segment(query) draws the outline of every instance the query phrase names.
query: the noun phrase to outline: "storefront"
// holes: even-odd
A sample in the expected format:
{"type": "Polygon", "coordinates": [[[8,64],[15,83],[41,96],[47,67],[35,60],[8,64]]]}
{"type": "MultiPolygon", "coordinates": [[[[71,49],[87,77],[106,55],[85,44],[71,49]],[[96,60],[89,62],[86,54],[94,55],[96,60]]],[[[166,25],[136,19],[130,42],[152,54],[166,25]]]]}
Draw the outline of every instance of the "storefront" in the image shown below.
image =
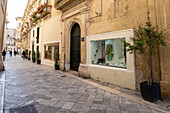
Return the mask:
{"type": "Polygon", "coordinates": [[[128,29],[126,30],[118,31],[92,35],[87,36],[87,64],[89,68],[89,73],[91,78],[109,83],[118,85],[124,87],[125,87],[136,90],[135,89],[135,80],[134,61],[134,55],[132,54],[126,53],[125,50],[126,48],[124,44],[124,41],[129,41],[131,36],[132,38],[133,36],[133,31],[132,29],[128,29]]]}
{"type": "Polygon", "coordinates": [[[43,62],[42,63],[46,65],[54,67],[52,66],[54,66],[55,58],[56,53],[59,52],[60,54],[60,41],[56,41],[58,42],[53,42],[49,43],[51,42],[44,43],[44,45],[43,52],[44,50],[43,57],[43,62]]]}

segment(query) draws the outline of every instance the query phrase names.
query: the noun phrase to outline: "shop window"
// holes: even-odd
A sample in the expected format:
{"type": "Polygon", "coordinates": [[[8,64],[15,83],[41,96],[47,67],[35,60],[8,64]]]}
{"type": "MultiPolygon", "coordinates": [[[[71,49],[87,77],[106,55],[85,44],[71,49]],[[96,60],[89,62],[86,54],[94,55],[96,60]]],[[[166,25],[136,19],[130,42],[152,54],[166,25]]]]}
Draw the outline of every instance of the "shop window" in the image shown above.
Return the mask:
{"type": "Polygon", "coordinates": [[[125,41],[125,38],[120,38],[116,39],[100,40],[95,41],[91,41],[91,64],[95,64],[99,65],[110,66],[126,68],[126,56],[125,47],[123,42],[125,41]]]}
{"type": "Polygon", "coordinates": [[[54,58],[55,60],[55,56],[58,51],[59,53],[59,45],[55,45],[54,48],[54,58]]]}
{"type": "Polygon", "coordinates": [[[52,59],[52,46],[45,46],[45,58],[48,59],[52,59]]]}
{"type": "Polygon", "coordinates": [[[49,45],[48,46],[44,46],[45,55],[44,58],[46,59],[55,60],[55,56],[56,52],[59,52],[59,43],[55,44],[49,45]]]}

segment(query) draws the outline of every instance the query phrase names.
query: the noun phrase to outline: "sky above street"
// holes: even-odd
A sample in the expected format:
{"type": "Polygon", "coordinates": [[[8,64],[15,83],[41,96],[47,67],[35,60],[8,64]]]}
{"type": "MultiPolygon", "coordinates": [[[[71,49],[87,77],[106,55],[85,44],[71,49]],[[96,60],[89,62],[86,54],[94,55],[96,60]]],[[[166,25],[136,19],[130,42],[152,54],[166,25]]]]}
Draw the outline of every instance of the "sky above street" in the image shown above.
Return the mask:
{"type": "Polygon", "coordinates": [[[7,18],[10,23],[8,24],[8,28],[16,28],[16,17],[23,17],[24,13],[27,3],[28,0],[8,0],[7,11],[7,16],[8,14],[7,18]]]}

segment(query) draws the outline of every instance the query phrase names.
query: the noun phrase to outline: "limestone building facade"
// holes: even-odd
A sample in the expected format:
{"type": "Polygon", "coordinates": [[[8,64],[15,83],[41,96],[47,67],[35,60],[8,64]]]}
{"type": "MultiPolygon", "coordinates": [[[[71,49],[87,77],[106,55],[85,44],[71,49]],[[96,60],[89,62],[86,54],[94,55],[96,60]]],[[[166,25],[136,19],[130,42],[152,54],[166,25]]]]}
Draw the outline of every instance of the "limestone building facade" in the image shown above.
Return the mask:
{"type": "MultiPolygon", "coordinates": [[[[145,62],[148,60],[148,56],[135,55],[124,52],[125,47],[122,41],[129,41],[130,37],[134,37],[134,29],[140,24],[145,24],[147,17],[149,11],[153,26],[158,26],[160,30],[165,29],[163,36],[167,42],[167,47],[165,48],[160,47],[157,53],[153,59],[154,81],[161,83],[161,88],[162,94],[170,96],[170,90],[168,86],[170,85],[169,64],[170,64],[169,59],[168,49],[170,48],[169,44],[169,40],[170,14],[169,15],[170,7],[170,1],[168,0],[122,0],[55,0],[50,0],[51,13],[43,19],[39,18],[31,29],[30,48],[34,48],[34,49],[38,47],[41,54],[42,63],[48,65],[53,66],[53,54],[55,51],[55,45],[53,48],[54,43],[59,43],[60,59],[60,70],[70,71],[70,70],[78,72],[80,76],[85,77],[90,77],[90,78],[117,85],[134,90],[139,90],[139,86],[140,82],[148,79],[148,70],[147,66],[145,62]],[[33,38],[34,31],[37,38],[37,31],[40,31],[39,38],[39,44],[36,44],[35,38],[33,38]]],[[[39,11],[40,4],[43,3],[41,0],[37,0],[34,5],[35,10],[31,12],[39,11]]],[[[38,15],[39,13],[33,13],[38,15]]],[[[32,18],[35,18],[34,14],[32,18]]],[[[31,11],[28,9],[29,13],[31,11]]]]}
{"type": "Polygon", "coordinates": [[[8,0],[0,0],[0,72],[3,68],[3,63],[1,57],[2,59],[2,52],[3,46],[4,32],[5,25],[6,15],[7,1],[8,0]]]}
{"type": "Polygon", "coordinates": [[[16,36],[16,29],[11,28],[7,28],[5,31],[4,40],[4,44],[3,48],[8,52],[9,51],[13,51],[14,53],[15,47],[16,42],[15,44],[16,36]]]}
{"type": "Polygon", "coordinates": [[[17,51],[17,53],[21,54],[21,33],[22,21],[22,17],[17,17],[16,20],[17,24],[16,31],[15,46],[15,51],[17,51]]]}
{"type": "Polygon", "coordinates": [[[61,44],[61,32],[60,23],[61,12],[56,10],[53,6],[54,6],[55,1],[51,0],[28,0],[27,8],[26,9],[22,21],[23,19],[23,23],[21,31],[22,31],[21,35],[22,43],[22,50],[26,51],[31,51],[31,55],[32,54],[34,50],[35,54],[38,50],[40,53],[41,59],[41,63],[44,64],[51,66],[54,66],[54,55],[56,52],[57,51],[61,52],[60,48],[61,44]]]}

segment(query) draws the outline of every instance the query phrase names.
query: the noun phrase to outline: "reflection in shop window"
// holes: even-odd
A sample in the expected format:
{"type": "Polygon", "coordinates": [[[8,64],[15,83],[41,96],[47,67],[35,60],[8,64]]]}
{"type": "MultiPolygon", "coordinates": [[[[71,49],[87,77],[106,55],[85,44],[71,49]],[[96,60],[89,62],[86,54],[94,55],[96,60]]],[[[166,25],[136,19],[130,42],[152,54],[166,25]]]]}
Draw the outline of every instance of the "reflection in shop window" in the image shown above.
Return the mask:
{"type": "Polygon", "coordinates": [[[52,46],[45,46],[45,58],[48,59],[52,59],[51,54],[52,50],[52,46]]]}
{"type": "Polygon", "coordinates": [[[95,64],[109,66],[119,67],[126,68],[126,56],[125,47],[123,42],[125,41],[125,38],[120,38],[116,39],[100,40],[95,41],[91,41],[91,64],[95,64]]]}

